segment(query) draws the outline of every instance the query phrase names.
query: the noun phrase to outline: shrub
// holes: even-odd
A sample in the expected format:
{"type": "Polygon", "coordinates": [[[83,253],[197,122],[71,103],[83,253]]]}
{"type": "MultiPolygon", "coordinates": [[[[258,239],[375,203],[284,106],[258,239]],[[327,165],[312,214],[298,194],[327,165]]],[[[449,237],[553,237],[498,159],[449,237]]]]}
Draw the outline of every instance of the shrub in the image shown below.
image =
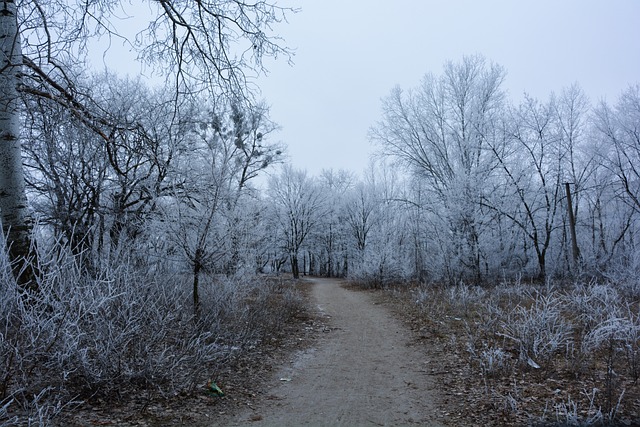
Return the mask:
{"type": "Polygon", "coordinates": [[[561,312],[561,300],[554,294],[546,296],[537,294],[530,307],[518,305],[509,313],[502,324],[503,336],[514,341],[518,345],[520,353],[520,361],[537,369],[539,362],[546,362],[559,350],[566,350],[572,341],[571,333],[573,328],[564,318],[561,312]]]}
{"type": "Polygon", "coordinates": [[[192,392],[196,386],[205,384],[210,374],[236,352],[255,347],[264,336],[278,331],[283,323],[302,305],[302,298],[280,282],[257,277],[210,278],[203,280],[202,315],[197,321],[193,318],[189,278],[160,269],[147,269],[123,257],[102,263],[101,268],[86,272],[60,244],[39,255],[41,276],[38,294],[24,296],[13,279],[6,256],[0,255],[0,369],[0,425],[18,422],[44,425],[68,407],[90,399],[115,400],[144,390],[166,396],[192,392]]]}

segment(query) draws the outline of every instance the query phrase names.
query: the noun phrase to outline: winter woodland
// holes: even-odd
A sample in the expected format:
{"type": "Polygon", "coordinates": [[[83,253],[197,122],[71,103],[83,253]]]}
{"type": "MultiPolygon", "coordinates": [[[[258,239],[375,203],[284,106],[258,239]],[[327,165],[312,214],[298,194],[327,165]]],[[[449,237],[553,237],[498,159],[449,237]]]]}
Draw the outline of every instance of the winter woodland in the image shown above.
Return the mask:
{"type": "Polygon", "coordinates": [[[287,163],[286,144],[280,143],[266,102],[253,98],[246,73],[261,71],[263,57],[288,56],[288,51],[269,30],[289,12],[265,2],[201,1],[190,7],[171,1],[152,2],[156,17],[133,43],[141,58],[167,76],[167,86],[151,87],[143,81],[108,73],[91,74],[82,65],[91,37],[116,37],[117,1],[73,0],[60,15],[60,2],[4,1],[0,22],[2,48],[0,140],[0,206],[4,244],[0,261],[0,423],[23,411],[46,422],[76,397],[99,392],[114,393],[120,382],[150,384],[165,391],[189,389],[202,380],[196,366],[221,358],[239,344],[259,341],[260,329],[286,315],[270,313],[259,319],[243,305],[247,298],[266,304],[273,295],[296,299],[267,278],[283,274],[341,277],[375,286],[397,283],[492,285],[511,282],[594,281],[637,289],[640,264],[640,86],[632,84],[612,103],[589,100],[577,84],[540,100],[529,97],[515,104],[504,91],[505,70],[485,57],[471,56],[449,62],[410,88],[391,88],[368,135],[379,152],[365,171],[326,170],[316,177],[287,163]],[[180,380],[166,376],[171,369],[184,369],[180,380]]]}

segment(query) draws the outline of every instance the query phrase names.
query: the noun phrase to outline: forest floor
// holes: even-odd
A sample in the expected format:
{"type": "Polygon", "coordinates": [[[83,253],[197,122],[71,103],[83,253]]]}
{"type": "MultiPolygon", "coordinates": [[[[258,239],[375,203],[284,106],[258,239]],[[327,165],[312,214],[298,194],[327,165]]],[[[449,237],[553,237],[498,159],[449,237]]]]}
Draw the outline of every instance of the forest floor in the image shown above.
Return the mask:
{"type": "MultiPolygon", "coordinates": [[[[539,420],[552,418],[553,406],[548,406],[560,388],[577,397],[582,389],[554,374],[516,373],[492,384],[472,367],[464,344],[465,324],[458,317],[446,315],[438,322],[425,318],[409,299],[410,293],[359,289],[334,279],[305,279],[298,284],[306,294],[310,308],[286,327],[280,334],[251,354],[235,361],[213,376],[225,395],[221,397],[204,393],[166,399],[146,399],[116,408],[101,408],[79,414],[78,425],[156,426],[296,426],[300,425],[327,426],[404,426],[495,426],[546,425],[539,420]]],[[[639,425],[627,418],[620,425],[639,425]]]]}
{"type": "Polygon", "coordinates": [[[415,339],[416,335],[390,309],[384,301],[391,302],[383,293],[353,289],[334,279],[307,279],[300,282],[309,302],[309,310],[284,329],[282,335],[248,356],[234,362],[215,374],[215,381],[225,394],[222,398],[202,392],[192,396],[178,396],[160,399],[140,396],[139,400],[116,406],[102,405],[78,411],[66,425],[145,426],[284,426],[423,425],[432,426],[445,425],[444,421],[451,414],[440,404],[445,396],[439,393],[433,374],[441,370],[442,361],[428,350],[428,345],[415,339]]]}

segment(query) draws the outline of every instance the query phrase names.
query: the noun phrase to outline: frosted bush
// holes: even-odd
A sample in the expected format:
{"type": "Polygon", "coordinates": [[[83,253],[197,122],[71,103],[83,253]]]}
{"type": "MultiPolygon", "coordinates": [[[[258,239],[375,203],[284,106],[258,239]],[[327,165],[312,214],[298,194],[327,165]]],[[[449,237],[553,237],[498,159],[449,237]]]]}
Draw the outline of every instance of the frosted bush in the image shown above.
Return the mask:
{"type": "Polygon", "coordinates": [[[479,286],[470,286],[460,283],[459,285],[448,289],[447,294],[450,304],[463,310],[466,311],[474,304],[480,302],[485,296],[486,292],[479,286]]]}
{"type": "Polygon", "coordinates": [[[45,425],[73,400],[91,398],[121,398],[141,390],[165,395],[192,391],[237,350],[254,347],[266,334],[277,332],[284,321],[301,306],[301,300],[287,287],[255,277],[218,280],[202,277],[202,316],[194,320],[189,278],[157,269],[147,270],[124,259],[105,262],[100,270],[85,273],[63,247],[55,247],[52,251],[40,254],[42,278],[39,282],[39,293],[28,298],[21,296],[4,257],[0,260],[0,373],[0,425],[14,419],[33,419],[35,425],[45,425]]]}
{"type": "Polygon", "coordinates": [[[636,381],[640,378],[640,317],[629,310],[627,317],[617,317],[604,320],[596,326],[588,333],[584,336],[581,347],[582,354],[588,354],[600,350],[605,350],[609,353],[608,360],[608,364],[612,365],[614,356],[620,356],[624,363],[630,376],[636,381]]]}
{"type": "Polygon", "coordinates": [[[528,287],[519,283],[509,284],[503,283],[492,289],[488,298],[492,305],[499,308],[503,306],[506,307],[514,307],[520,305],[530,297],[530,291],[528,287]]]}
{"type": "Polygon", "coordinates": [[[563,297],[567,305],[567,309],[584,330],[584,333],[588,333],[594,326],[606,319],[620,315],[619,309],[622,304],[621,298],[618,292],[613,286],[604,284],[589,284],[587,285],[577,285],[563,297]]]}
{"type": "Polygon", "coordinates": [[[489,347],[481,352],[479,358],[480,366],[484,375],[490,377],[499,375],[503,373],[511,367],[511,356],[509,353],[498,347],[489,347]]]}
{"type": "Polygon", "coordinates": [[[353,261],[349,268],[348,278],[362,286],[370,288],[380,288],[395,283],[400,283],[405,282],[412,277],[413,272],[408,266],[404,257],[398,251],[394,250],[392,245],[387,244],[382,247],[380,251],[375,251],[367,250],[358,261],[353,261]]]}
{"type": "Polygon", "coordinates": [[[579,409],[578,404],[569,397],[566,400],[558,403],[554,407],[556,420],[559,426],[588,426],[601,425],[604,418],[600,408],[595,408],[592,403],[587,411],[579,409]]]}
{"type": "Polygon", "coordinates": [[[627,253],[620,257],[613,258],[612,263],[604,274],[607,279],[633,298],[640,296],[640,279],[637,272],[640,271],[640,252],[636,250],[627,253]]]}
{"type": "Polygon", "coordinates": [[[530,307],[518,306],[508,314],[502,325],[503,336],[518,344],[520,351],[520,360],[537,368],[537,362],[548,360],[555,353],[560,350],[564,350],[572,343],[572,326],[563,318],[561,310],[562,304],[561,299],[554,295],[544,296],[538,294],[530,307]]]}
{"type": "Polygon", "coordinates": [[[589,394],[586,390],[582,392],[588,405],[579,406],[570,396],[565,400],[554,405],[556,421],[557,425],[566,426],[590,426],[613,425],[624,395],[624,389],[619,395],[616,404],[612,406],[609,412],[603,412],[602,408],[596,404],[596,400],[599,390],[594,388],[589,394]]]}
{"type": "Polygon", "coordinates": [[[625,317],[619,317],[607,319],[603,321],[595,327],[589,333],[584,336],[582,343],[582,351],[586,353],[610,346],[613,341],[623,347],[632,346],[637,346],[640,335],[640,326],[637,316],[633,318],[625,317]]]}
{"type": "Polygon", "coordinates": [[[421,286],[421,287],[414,291],[414,299],[416,304],[420,306],[422,306],[426,304],[432,297],[431,293],[429,289],[423,286],[421,286]]]}

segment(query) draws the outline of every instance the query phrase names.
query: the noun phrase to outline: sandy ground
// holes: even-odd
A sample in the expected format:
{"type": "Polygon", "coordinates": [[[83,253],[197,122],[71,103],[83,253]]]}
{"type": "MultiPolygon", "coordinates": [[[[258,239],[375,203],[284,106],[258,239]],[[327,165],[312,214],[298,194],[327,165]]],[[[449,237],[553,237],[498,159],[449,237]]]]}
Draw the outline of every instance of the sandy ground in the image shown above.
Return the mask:
{"type": "Polygon", "coordinates": [[[411,346],[411,332],[382,306],[376,305],[368,293],[343,288],[340,281],[329,279],[313,279],[312,300],[326,323],[325,332],[315,347],[298,353],[278,371],[271,381],[271,388],[265,399],[224,425],[249,426],[389,426],[418,425],[439,426],[436,417],[437,395],[433,381],[428,375],[428,366],[434,365],[417,346],[411,346]]]}

